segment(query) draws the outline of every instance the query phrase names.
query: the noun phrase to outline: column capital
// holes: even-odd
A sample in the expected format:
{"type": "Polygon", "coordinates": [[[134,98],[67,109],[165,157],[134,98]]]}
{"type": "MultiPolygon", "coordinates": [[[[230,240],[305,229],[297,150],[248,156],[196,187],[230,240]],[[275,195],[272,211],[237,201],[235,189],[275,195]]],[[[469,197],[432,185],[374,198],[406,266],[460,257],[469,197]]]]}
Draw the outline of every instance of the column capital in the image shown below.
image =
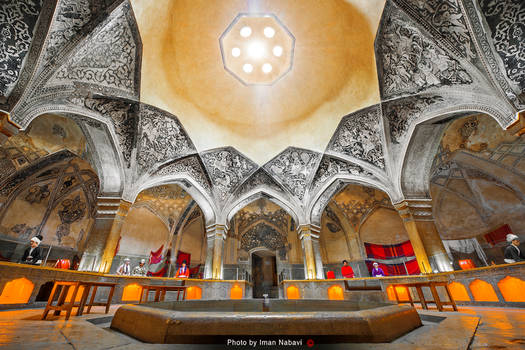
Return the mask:
{"type": "Polygon", "coordinates": [[[302,224],[297,227],[297,231],[299,236],[300,241],[301,240],[306,237],[310,237],[312,239],[319,239],[319,236],[321,228],[319,226],[312,224],[302,224]]]}
{"type": "Polygon", "coordinates": [[[0,111],[0,142],[4,141],[8,138],[12,136],[17,134],[20,128],[20,127],[11,121],[9,113],[2,111],[0,111]]]}
{"type": "Polygon", "coordinates": [[[97,197],[97,217],[102,218],[113,218],[118,215],[119,216],[126,216],[132,204],[133,203],[123,200],[118,197],[97,197]]]}
{"type": "Polygon", "coordinates": [[[525,134],[525,110],[516,113],[516,118],[514,122],[506,128],[507,131],[512,134],[518,136],[522,136],[520,135],[525,134]]]}
{"type": "Polygon", "coordinates": [[[206,227],[206,235],[208,239],[215,238],[221,238],[225,240],[228,229],[228,226],[223,224],[213,224],[206,227]]]}
{"type": "Polygon", "coordinates": [[[406,199],[398,203],[394,204],[394,206],[403,220],[404,221],[434,221],[432,209],[432,199],[427,198],[423,199],[406,199]]]}

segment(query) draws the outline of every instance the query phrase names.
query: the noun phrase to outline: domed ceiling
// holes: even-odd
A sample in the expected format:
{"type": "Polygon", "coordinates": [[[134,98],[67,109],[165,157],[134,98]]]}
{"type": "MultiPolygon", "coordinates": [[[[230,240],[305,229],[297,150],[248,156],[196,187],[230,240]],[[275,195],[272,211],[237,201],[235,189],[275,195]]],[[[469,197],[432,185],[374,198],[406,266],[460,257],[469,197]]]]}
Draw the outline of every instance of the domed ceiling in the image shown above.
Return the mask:
{"type": "Polygon", "coordinates": [[[296,1],[194,0],[182,1],[160,0],[132,0],[132,5],[138,24],[143,46],[141,89],[141,100],[176,114],[199,150],[228,146],[234,147],[261,165],[268,161],[290,145],[320,151],[324,150],[342,116],[361,108],[377,103],[379,96],[374,51],[374,40],[385,0],[344,0],[328,1],[308,0],[296,1]],[[239,13],[266,13],[275,15],[296,39],[292,69],[272,85],[245,85],[226,70],[221,55],[219,39],[239,13]]]}

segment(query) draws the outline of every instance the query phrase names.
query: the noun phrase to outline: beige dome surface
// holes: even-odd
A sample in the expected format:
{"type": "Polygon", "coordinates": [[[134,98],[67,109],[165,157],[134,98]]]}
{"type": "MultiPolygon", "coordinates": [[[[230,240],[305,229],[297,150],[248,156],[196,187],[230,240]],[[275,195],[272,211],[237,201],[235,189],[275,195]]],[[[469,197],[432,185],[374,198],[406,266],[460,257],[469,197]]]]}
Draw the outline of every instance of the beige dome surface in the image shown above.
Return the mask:
{"type": "Polygon", "coordinates": [[[167,0],[132,0],[132,5],[138,24],[143,46],[141,89],[141,101],[169,111],[179,118],[199,151],[231,145],[261,165],[289,146],[301,147],[322,152],[343,116],[356,110],[380,102],[374,51],[374,39],[385,0],[320,1],[316,0],[290,1],[244,1],[232,0],[220,1],[198,0],[179,1],[167,0]],[[225,70],[220,52],[219,38],[239,13],[270,13],[275,15],[295,37],[295,47],[292,70],[272,85],[244,85],[225,70]]]}

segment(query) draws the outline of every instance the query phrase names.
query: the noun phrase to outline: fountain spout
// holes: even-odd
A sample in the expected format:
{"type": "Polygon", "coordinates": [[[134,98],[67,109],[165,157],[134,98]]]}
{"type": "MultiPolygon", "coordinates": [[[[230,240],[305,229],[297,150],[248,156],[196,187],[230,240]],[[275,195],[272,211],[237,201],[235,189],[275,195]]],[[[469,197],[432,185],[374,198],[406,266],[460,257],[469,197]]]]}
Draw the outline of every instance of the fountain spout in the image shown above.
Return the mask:
{"type": "Polygon", "coordinates": [[[267,312],[269,311],[269,307],[270,301],[268,297],[268,294],[263,294],[264,299],[263,302],[263,312],[267,312]]]}

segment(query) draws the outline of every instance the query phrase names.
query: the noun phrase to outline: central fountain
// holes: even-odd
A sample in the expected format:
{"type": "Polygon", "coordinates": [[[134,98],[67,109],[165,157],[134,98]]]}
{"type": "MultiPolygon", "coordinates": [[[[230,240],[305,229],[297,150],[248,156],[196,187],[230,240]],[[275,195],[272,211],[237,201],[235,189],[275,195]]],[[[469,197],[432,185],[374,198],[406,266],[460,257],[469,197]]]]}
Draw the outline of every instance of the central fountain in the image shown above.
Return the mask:
{"type": "Polygon", "coordinates": [[[390,342],[422,325],[419,315],[414,308],[408,305],[397,305],[382,303],[367,303],[343,300],[273,300],[262,299],[233,300],[203,300],[171,301],[121,306],[113,317],[111,328],[145,342],[174,344],[181,343],[216,343],[218,338],[255,336],[286,337],[314,337],[322,342],[359,342],[382,343],[390,342]]]}

